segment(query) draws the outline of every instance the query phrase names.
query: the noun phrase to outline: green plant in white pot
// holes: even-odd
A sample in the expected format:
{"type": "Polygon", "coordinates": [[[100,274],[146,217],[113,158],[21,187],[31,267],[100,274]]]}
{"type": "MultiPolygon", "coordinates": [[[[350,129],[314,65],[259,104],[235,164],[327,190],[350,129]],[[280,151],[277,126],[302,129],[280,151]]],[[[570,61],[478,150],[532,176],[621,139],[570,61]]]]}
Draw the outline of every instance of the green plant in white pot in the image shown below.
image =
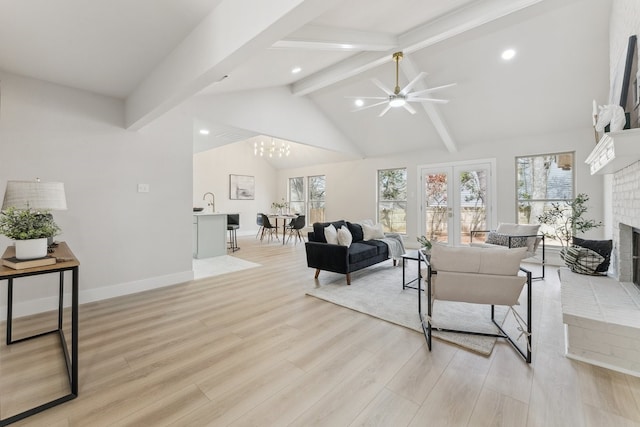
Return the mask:
{"type": "Polygon", "coordinates": [[[10,207],[0,212],[0,233],[15,241],[16,253],[16,258],[21,259],[31,259],[43,257],[47,255],[47,239],[60,233],[60,229],[55,222],[52,215],[46,210],[18,209],[10,207]]]}

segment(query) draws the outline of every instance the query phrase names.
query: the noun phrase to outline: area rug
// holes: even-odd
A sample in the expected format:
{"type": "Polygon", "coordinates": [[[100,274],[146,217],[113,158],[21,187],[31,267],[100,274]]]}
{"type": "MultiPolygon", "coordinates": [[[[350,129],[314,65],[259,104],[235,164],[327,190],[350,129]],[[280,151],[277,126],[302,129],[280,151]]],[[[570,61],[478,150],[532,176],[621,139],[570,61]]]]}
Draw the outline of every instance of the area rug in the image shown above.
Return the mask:
{"type": "Polygon", "coordinates": [[[223,255],[217,257],[198,259],[193,259],[192,266],[194,274],[194,279],[199,279],[207,277],[211,277],[219,275],[261,266],[259,264],[247,261],[243,259],[227,255],[223,255]]]}
{"type": "MultiPolygon", "coordinates": [[[[389,262],[352,273],[350,287],[346,283],[345,276],[323,271],[313,289],[309,290],[306,294],[396,324],[415,330],[422,333],[418,309],[417,289],[402,289],[402,266],[394,267],[389,262]]],[[[495,333],[497,329],[490,319],[490,306],[474,304],[440,301],[435,301],[434,306],[433,325],[443,328],[495,333]]],[[[433,337],[467,348],[484,355],[490,355],[495,344],[496,338],[463,334],[433,331],[433,337]]],[[[499,323],[504,320],[507,311],[506,307],[496,306],[496,319],[499,323]]],[[[407,281],[417,276],[414,264],[407,264],[407,281]],[[409,277],[410,270],[413,277],[409,277]]],[[[423,310],[426,306],[426,298],[423,298],[423,310]]]]}

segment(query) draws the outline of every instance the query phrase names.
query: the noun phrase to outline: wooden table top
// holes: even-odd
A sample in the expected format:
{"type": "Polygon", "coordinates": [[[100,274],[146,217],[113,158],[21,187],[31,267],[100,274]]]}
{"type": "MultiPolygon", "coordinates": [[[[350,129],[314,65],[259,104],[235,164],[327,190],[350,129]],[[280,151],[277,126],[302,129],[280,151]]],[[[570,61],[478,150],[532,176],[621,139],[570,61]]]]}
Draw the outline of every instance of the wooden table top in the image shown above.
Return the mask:
{"type": "MultiPolygon", "coordinates": [[[[56,264],[16,270],[6,266],[0,265],[0,278],[10,276],[19,272],[20,274],[25,273],[54,270],[58,270],[64,268],[80,266],[79,262],[66,243],[67,242],[57,242],[58,245],[50,255],[56,257],[57,261],[56,264]]],[[[9,258],[15,256],[15,246],[8,246],[1,258],[9,258]]]]}

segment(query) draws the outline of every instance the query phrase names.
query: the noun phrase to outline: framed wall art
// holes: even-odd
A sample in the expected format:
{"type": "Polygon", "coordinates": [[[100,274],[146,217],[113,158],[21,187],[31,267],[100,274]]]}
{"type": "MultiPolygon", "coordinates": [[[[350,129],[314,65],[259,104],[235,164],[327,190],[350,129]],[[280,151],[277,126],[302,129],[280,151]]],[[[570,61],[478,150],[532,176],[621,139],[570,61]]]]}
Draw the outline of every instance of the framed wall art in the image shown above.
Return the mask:
{"type": "Polygon", "coordinates": [[[229,174],[229,198],[232,200],[254,200],[255,196],[255,180],[254,176],[241,175],[237,175],[229,174]]]}

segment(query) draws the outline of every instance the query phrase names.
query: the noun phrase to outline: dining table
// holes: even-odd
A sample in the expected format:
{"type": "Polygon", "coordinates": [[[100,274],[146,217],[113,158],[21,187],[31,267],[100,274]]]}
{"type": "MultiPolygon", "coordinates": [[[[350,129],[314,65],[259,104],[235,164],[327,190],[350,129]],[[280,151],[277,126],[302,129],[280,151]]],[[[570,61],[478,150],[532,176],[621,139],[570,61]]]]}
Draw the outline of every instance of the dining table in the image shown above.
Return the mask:
{"type": "Polygon", "coordinates": [[[271,219],[275,219],[275,222],[276,232],[279,226],[278,224],[279,220],[282,220],[282,234],[283,246],[285,243],[286,231],[286,227],[289,222],[297,217],[297,215],[291,214],[267,214],[268,217],[271,221],[271,219]]]}

